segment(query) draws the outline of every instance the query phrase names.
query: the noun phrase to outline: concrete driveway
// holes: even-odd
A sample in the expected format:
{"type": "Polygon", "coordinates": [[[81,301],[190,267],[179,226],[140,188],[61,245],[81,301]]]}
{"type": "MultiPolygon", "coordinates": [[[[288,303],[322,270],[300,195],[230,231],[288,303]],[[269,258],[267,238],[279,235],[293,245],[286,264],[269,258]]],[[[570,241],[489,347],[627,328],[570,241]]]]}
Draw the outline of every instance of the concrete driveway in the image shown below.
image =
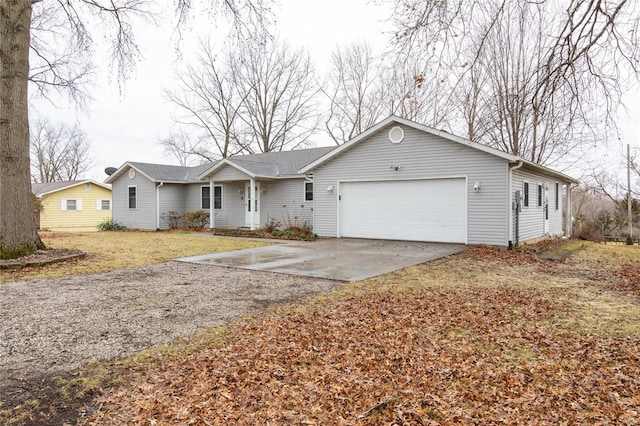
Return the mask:
{"type": "Polygon", "coordinates": [[[251,249],[181,258],[178,261],[274,272],[323,278],[345,281],[358,281],[460,252],[466,249],[465,245],[453,244],[351,239],[340,239],[324,239],[312,242],[291,242],[251,249]]]}

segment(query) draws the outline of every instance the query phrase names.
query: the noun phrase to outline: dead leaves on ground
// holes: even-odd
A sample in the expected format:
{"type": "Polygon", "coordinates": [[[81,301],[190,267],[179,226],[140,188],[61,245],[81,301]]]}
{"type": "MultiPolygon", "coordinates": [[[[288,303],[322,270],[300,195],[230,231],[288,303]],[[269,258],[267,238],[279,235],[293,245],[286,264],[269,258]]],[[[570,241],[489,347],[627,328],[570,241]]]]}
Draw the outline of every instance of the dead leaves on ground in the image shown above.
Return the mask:
{"type": "Polygon", "coordinates": [[[327,302],[322,308],[296,312],[285,310],[240,323],[228,334],[225,343],[146,371],[140,381],[107,395],[99,404],[101,408],[86,424],[218,424],[417,425],[456,423],[499,423],[518,424],[607,423],[637,424],[640,407],[640,342],[631,339],[589,337],[548,327],[557,307],[533,290],[497,289],[448,290],[424,289],[412,291],[379,293],[327,302]]]}

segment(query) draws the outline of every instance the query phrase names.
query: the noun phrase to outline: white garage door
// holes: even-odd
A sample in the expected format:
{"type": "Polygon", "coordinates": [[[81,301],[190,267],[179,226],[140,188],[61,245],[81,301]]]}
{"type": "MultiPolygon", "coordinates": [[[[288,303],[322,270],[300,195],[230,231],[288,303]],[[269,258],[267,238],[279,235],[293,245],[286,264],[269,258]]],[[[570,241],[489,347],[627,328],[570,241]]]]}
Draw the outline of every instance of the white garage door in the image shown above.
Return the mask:
{"type": "Polygon", "coordinates": [[[346,182],[340,184],[340,236],[345,237],[423,241],[466,243],[466,225],[467,221],[466,202],[466,182],[464,178],[446,179],[365,182],[346,182]]]}

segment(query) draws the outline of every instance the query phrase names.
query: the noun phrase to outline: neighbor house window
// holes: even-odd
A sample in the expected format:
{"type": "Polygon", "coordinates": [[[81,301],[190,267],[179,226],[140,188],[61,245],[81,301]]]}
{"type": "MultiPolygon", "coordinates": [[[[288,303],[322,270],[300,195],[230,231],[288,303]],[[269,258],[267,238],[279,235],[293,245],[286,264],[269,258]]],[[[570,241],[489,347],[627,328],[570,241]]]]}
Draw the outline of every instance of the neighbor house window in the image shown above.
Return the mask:
{"type": "Polygon", "coordinates": [[[214,209],[222,209],[222,186],[214,186],[214,209]]]}
{"type": "Polygon", "coordinates": [[[305,201],[312,201],[313,199],[313,182],[305,182],[305,201]]]}
{"type": "Polygon", "coordinates": [[[202,186],[201,189],[201,209],[210,209],[210,187],[208,186],[202,186]]]}
{"type": "Polygon", "coordinates": [[[537,186],[537,206],[541,207],[542,205],[542,185],[540,184],[538,185],[537,186]]]}
{"type": "Polygon", "coordinates": [[[527,207],[529,206],[529,183],[527,182],[525,182],[523,188],[524,206],[527,207]]]}
{"type": "Polygon", "coordinates": [[[97,200],[96,203],[96,210],[111,210],[111,200],[107,199],[103,199],[101,200],[97,200]]]}
{"type": "Polygon", "coordinates": [[[61,210],[66,211],[72,211],[81,210],[82,208],[82,201],[78,199],[62,199],[61,202],[61,210]]]}
{"type": "Polygon", "coordinates": [[[137,187],[135,186],[129,186],[128,189],[128,205],[129,209],[136,209],[137,207],[137,187]]]}
{"type": "Polygon", "coordinates": [[[558,210],[559,208],[559,183],[556,182],[554,186],[555,186],[555,210],[558,210]]]}

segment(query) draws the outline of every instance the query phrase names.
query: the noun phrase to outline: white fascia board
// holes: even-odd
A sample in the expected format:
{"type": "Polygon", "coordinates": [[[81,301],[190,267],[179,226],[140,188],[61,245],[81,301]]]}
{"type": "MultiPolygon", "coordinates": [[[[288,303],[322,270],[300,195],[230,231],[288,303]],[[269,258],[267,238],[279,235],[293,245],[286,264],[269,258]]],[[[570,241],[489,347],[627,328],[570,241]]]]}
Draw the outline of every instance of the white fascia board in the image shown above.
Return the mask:
{"type": "Polygon", "coordinates": [[[114,173],[105,180],[105,184],[110,184],[118,177],[123,174],[127,167],[132,168],[138,173],[145,177],[149,180],[153,182],[160,182],[154,179],[150,176],[128,162],[125,162],[121,167],[117,169],[114,173]]]}
{"type": "Polygon", "coordinates": [[[533,162],[526,160],[522,160],[526,166],[527,166],[545,174],[555,177],[564,182],[576,184],[580,183],[579,180],[560,172],[554,170],[533,162]]]}
{"type": "Polygon", "coordinates": [[[65,190],[89,183],[102,187],[110,191],[113,189],[110,186],[90,179],[84,179],[86,180],[81,180],[57,189],[41,193],[36,197],[40,198],[43,196],[48,195],[65,190]]]}
{"type": "Polygon", "coordinates": [[[305,174],[325,162],[356,144],[382,128],[393,122],[400,124],[431,134],[436,135],[448,140],[467,146],[510,161],[516,161],[520,158],[516,156],[451,134],[450,133],[439,130],[396,116],[392,115],[366,130],[357,136],[311,163],[300,170],[300,174],[305,174]]]}
{"type": "Polygon", "coordinates": [[[240,166],[232,162],[225,158],[225,159],[219,161],[213,166],[209,169],[198,176],[199,179],[204,180],[209,180],[208,175],[209,175],[224,165],[228,165],[234,168],[243,173],[247,174],[249,177],[254,178],[259,177],[254,174],[240,166]]]}

